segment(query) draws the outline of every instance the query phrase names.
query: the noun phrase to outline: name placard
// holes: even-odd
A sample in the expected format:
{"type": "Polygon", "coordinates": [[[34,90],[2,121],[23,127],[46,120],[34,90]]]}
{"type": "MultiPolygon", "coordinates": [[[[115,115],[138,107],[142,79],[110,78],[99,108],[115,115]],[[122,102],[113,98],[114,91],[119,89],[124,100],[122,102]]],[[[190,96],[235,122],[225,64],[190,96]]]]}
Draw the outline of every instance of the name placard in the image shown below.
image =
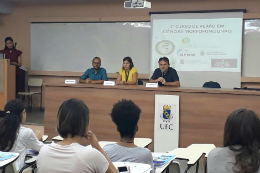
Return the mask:
{"type": "Polygon", "coordinates": [[[76,84],[76,80],[72,80],[69,79],[65,80],[65,84],[76,84]]]}
{"type": "Polygon", "coordinates": [[[103,85],[106,86],[115,86],[115,84],[116,86],[115,81],[104,81],[103,85]]]}
{"type": "Polygon", "coordinates": [[[158,88],[156,87],[158,87],[158,83],[146,83],[146,87],[158,88]]]}

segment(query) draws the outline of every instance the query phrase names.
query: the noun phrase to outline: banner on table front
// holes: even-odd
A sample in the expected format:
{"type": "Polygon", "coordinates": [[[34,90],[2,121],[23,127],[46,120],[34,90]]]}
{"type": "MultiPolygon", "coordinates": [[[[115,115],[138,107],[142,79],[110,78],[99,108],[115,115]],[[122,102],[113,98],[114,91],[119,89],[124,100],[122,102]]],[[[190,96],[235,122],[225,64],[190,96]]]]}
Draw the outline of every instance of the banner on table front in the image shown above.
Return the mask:
{"type": "Polygon", "coordinates": [[[154,151],[157,152],[163,152],[172,150],[176,148],[178,148],[179,138],[179,96],[175,95],[155,95],[155,113],[154,134],[154,151]]]}

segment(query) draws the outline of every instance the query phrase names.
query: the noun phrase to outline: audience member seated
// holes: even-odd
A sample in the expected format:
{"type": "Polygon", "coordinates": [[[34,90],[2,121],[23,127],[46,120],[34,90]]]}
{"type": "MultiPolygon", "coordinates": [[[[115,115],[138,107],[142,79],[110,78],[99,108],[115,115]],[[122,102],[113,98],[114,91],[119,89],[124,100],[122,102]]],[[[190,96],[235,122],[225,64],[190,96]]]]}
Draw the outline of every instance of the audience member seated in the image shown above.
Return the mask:
{"type": "Polygon", "coordinates": [[[105,69],[100,67],[101,65],[101,59],[99,57],[95,57],[92,61],[92,64],[93,68],[90,68],[87,70],[85,72],[80,78],[79,82],[81,83],[96,84],[103,84],[103,82],[107,80],[107,76],[106,71],[105,69]]]}
{"type": "Polygon", "coordinates": [[[249,109],[241,108],[232,112],[229,116],[226,121],[224,132],[224,148],[216,148],[211,151],[208,156],[208,173],[260,173],[259,167],[260,165],[260,156],[259,152],[260,144],[260,122],[258,117],[255,112],[249,109]]]}
{"type": "Polygon", "coordinates": [[[37,131],[35,136],[33,131],[30,129],[24,127],[20,124],[25,122],[26,118],[26,113],[24,105],[21,101],[15,99],[10,101],[5,105],[4,112],[5,116],[1,119],[0,124],[0,151],[9,152],[15,152],[20,154],[18,159],[15,162],[15,166],[18,172],[24,165],[25,157],[28,149],[31,149],[36,151],[40,151],[40,149],[45,145],[40,141],[42,138],[43,134],[41,131],[37,131]]]}
{"type": "Polygon", "coordinates": [[[130,100],[124,100],[120,101],[114,105],[111,113],[111,117],[114,123],[116,124],[118,132],[120,133],[120,139],[117,143],[104,146],[104,150],[107,154],[111,161],[116,162],[129,162],[142,163],[151,165],[152,168],[154,168],[153,163],[153,159],[150,150],[146,148],[137,147],[134,143],[134,139],[135,135],[138,130],[138,126],[137,124],[139,120],[141,111],[141,109],[130,100]]]}
{"type": "Polygon", "coordinates": [[[129,57],[125,57],[123,60],[123,67],[121,68],[120,69],[118,76],[116,80],[116,84],[119,85],[137,85],[138,81],[138,76],[137,69],[135,68],[131,58],[129,57]]]}
{"type": "Polygon", "coordinates": [[[106,155],[103,150],[100,146],[95,135],[90,131],[88,130],[89,122],[89,109],[82,101],[74,99],[69,99],[62,104],[59,109],[57,117],[57,130],[60,136],[64,138],[63,141],[44,146],[41,150],[38,157],[37,164],[38,169],[38,173],[84,173],[82,172],[91,173],[111,173],[118,172],[112,163],[106,155]],[[93,148],[89,148],[85,147],[89,141],[93,148]]]}

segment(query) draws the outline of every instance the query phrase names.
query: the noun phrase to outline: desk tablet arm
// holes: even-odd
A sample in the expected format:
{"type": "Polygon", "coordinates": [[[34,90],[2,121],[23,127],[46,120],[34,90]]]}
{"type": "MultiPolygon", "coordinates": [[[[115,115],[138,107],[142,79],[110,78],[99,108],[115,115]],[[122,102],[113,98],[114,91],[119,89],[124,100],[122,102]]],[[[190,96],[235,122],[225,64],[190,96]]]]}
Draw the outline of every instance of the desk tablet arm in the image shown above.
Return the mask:
{"type": "Polygon", "coordinates": [[[33,156],[26,156],[27,158],[31,158],[25,161],[25,165],[19,172],[19,173],[23,173],[24,170],[30,167],[32,167],[32,173],[34,173],[34,169],[36,169],[37,168],[36,163],[37,157],[33,156]]]}

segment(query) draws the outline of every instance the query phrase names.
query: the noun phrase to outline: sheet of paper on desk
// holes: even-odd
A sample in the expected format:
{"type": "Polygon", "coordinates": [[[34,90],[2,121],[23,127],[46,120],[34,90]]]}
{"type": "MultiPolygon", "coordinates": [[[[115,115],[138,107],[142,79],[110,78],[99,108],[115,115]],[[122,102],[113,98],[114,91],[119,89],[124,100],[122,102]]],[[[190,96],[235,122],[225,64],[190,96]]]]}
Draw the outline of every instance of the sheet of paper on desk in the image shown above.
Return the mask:
{"type": "Polygon", "coordinates": [[[43,135],[42,140],[43,142],[47,140],[48,139],[48,135],[43,135]]]}
{"type": "Polygon", "coordinates": [[[125,167],[130,167],[130,172],[133,173],[150,173],[151,169],[151,166],[147,164],[136,163],[124,162],[113,162],[113,163],[116,168],[118,167],[127,166],[125,167]]]}
{"type": "Polygon", "coordinates": [[[157,167],[161,167],[165,165],[167,163],[177,157],[176,156],[176,155],[169,154],[165,153],[152,153],[154,166],[157,167]]]}
{"type": "Polygon", "coordinates": [[[54,140],[58,140],[62,141],[64,139],[60,136],[57,136],[52,138],[54,140]]]}
{"type": "Polygon", "coordinates": [[[9,159],[13,157],[15,157],[15,155],[13,154],[11,154],[7,152],[0,152],[0,161],[3,161],[9,159]]]}

